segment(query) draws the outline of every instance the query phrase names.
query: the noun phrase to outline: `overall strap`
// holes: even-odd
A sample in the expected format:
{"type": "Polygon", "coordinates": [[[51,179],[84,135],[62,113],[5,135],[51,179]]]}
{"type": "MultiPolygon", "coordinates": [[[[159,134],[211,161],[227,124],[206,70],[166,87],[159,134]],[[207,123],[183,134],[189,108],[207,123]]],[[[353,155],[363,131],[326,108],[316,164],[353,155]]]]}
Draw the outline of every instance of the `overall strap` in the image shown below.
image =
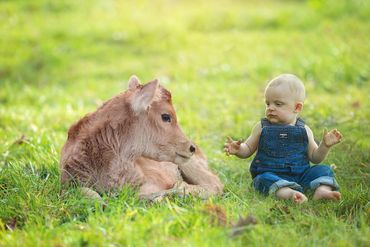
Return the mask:
{"type": "Polygon", "coordinates": [[[270,126],[271,125],[269,121],[268,122],[267,118],[262,118],[261,121],[261,128],[265,127],[266,126],[270,126]]]}
{"type": "Polygon", "coordinates": [[[298,118],[295,125],[299,127],[300,127],[304,128],[305,126],[305,122],[302,120],[304,119],[298,118]]]}

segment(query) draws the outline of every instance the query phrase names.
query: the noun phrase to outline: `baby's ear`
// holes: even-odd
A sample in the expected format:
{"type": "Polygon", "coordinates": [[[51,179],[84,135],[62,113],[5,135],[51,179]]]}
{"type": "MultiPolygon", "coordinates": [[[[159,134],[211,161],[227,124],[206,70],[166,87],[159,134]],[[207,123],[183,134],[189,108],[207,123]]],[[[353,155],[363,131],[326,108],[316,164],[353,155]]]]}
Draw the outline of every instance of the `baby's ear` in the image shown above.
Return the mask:
{"type": "Polygon", "coordinates": [[[295,113],[298,113],[302,111],[303,107],[303,102],[297,102],[295,105],[295,113]]]}

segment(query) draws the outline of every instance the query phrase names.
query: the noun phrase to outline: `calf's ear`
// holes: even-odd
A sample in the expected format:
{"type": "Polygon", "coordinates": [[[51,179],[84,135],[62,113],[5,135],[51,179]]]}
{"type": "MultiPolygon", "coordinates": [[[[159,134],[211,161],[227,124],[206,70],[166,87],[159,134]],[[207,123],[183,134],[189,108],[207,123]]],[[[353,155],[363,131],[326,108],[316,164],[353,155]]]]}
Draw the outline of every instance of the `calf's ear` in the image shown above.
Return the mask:
{"type": "Polygon", "coordinates": [[[139,114],[145,111],[147,111],[150,106],[155,99],[159,94],[159,84],[158,80],[155,80],[148,83],[139,91],[134,95],[131,104],[131,106],[135,114],[139,114]]]}
{"type": "Polygon", "coordinates": [[[129,90],[133,90],[137,88],[140,84],[140,81],[136,75],[132,75],[129,80],[128,84],[128,88],[129,90]]]}

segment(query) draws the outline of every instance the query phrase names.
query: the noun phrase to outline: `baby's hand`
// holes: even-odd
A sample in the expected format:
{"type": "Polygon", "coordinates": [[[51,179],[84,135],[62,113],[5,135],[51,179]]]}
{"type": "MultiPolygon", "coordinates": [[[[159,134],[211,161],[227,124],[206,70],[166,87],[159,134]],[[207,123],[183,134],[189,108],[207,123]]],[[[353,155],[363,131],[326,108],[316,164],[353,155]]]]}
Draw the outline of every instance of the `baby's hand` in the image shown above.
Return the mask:
{"type": "Polygon", "coordinates": [[[235,141],[233,140],[229,137],[227,137],[227,141],[224,145],[224,151],[226,154],[227,155],[233,154],[234,155],[238,153],[240,149],[241,141],[235,141]]]}
{"type": "Polygon", "coordinates": [[[329,132],[328,132],[326,128],[324,129],[323,138],[323,142],[325,146],[330,147],[340,142],[342,138],[342,134],[336,129],[334,129],[329,132]]]}

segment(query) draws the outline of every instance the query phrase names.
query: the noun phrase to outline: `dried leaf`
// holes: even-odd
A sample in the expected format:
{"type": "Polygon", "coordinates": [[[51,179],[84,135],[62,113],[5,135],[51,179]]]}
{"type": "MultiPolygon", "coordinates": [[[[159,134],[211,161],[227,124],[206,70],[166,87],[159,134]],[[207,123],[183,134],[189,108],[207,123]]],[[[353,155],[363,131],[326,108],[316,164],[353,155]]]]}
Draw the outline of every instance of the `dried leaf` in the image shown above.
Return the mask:
{"type": "Polygon", "coordinates": [[[205,207],[205,212],[211,216],[211,223],[212,225],[225,226],[227,225],[227,218],[225,209],[217,205],[211,204],[206,204],[205,207]]]}
{"type": "Polygon", "coordinates": [[[6,229],[10,230],[14,230],[17,226],[17,220],[16,218],[12,218],[8,220],[5,224],[6,229]]]}
{"type": "Polygon", "coordinates": [[[22,136],[16,140],[13,144],[14,145],[20,145],[24,143],[24,141],[25,143],[27,139],[25,135],[23,133],[22,136]]]}
{"type": "Polygon", "coordinates": [[[351,107],[356,109],[360,107],[360,102],[358,101],[354,101],[351,106],[353,106],[351,107]]]}
{"type": "Polygon", "coordinates": [[[232,231],[231,229],[230,237],[234,237],[241,234],[246,230],[255,225],[258,223],[256,218],[252,215],[251,214],[246,217],[239,217],[239,219],[237,223],[232,226],[232,231]]]}
{"type": "Polygon", "coordinates": [[[369,166],[366,164],[361,162],[360,165],[363,167],[367,168],[369,166]]]}
{"type": "Polygon", "coordinates": [[[254,225],[257,224],[257,220],[254,216],[250,214],[250,216],[249,214],[246,218],[240,217],[239,218],[239,219],[235,226],[239,226],[252,225],[250,224],[254,225]]]}

